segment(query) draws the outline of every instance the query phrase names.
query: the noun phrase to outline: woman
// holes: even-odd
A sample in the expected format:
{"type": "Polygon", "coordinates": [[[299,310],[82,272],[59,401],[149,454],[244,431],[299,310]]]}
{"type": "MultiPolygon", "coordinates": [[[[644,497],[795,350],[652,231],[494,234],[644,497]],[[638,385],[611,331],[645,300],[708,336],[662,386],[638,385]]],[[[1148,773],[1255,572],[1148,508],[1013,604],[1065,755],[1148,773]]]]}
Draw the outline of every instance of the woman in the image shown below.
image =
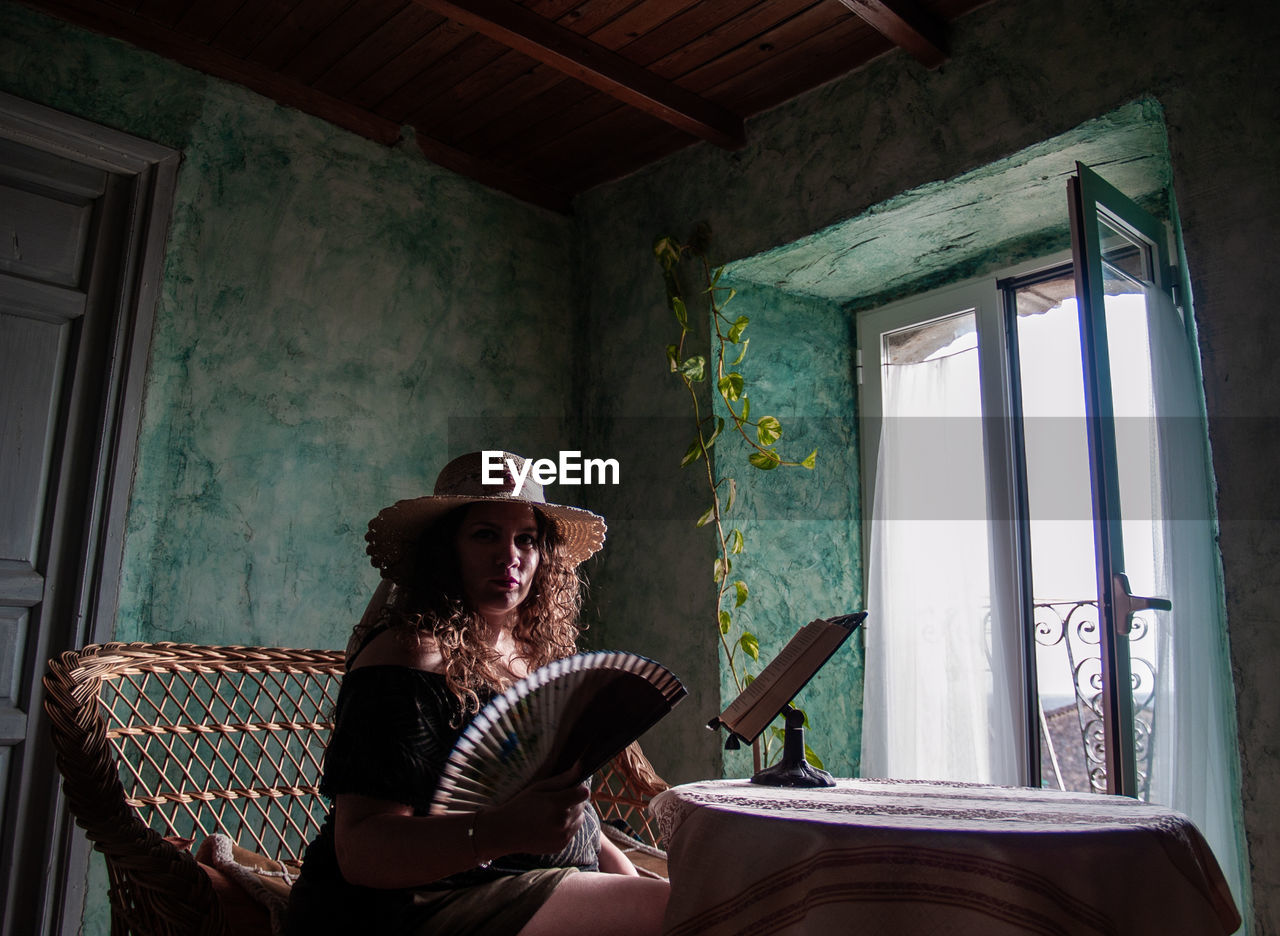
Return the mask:
{"type": "Polygon", "coordinates": [[[433,495],[396,503],[370,522],[367,550],[384,579],[348,645],[348,669],[337,704],[320,790],[335,803],[324,827],[310,846],[290,903],[289,931],[300,936],[319,932],[510,936],[658,934],[668,894],[667,882],[639,876],[625,855],[601,834],[585,785],[564,774],[536,783],[503,805],[469,815],[426,815],[440,771],[462,729],[493,693],[575,649],[580,598],[576,566],[604,544],[605,521],[589,511],[546,503],[540,485],[525,476],[524,459],[505,453],[501,483],[486,485],[479,452],[453,460],[440,474],[433,495]]]}

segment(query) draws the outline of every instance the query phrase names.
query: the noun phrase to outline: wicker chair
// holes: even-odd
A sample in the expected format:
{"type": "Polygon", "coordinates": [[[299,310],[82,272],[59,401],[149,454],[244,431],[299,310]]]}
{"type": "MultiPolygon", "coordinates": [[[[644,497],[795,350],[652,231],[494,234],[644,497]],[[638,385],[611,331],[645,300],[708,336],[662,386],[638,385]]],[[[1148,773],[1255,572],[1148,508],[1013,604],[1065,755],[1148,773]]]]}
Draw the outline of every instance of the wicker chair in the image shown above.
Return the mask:
{"type": "MultiPolygon", "coordinates": [[[[273,648],[216,647],[176,644],[108,643],[66,653],[51,662],[44,681],[59,766],[71,811],[107,864],[113,933],[230,935],[234,930],[209,876],[190,851],[191,842],[220,832],[243,847],[275,861],[297,860],[322,823],[328,806],[318,792],[322,758],[343,668],[343,652],[273,648]]],[[[592,799],[603,819],[623,820],[646,844],[657,845],[645,804],[665,787],[634,744],[597,777],[592,799]]]]}

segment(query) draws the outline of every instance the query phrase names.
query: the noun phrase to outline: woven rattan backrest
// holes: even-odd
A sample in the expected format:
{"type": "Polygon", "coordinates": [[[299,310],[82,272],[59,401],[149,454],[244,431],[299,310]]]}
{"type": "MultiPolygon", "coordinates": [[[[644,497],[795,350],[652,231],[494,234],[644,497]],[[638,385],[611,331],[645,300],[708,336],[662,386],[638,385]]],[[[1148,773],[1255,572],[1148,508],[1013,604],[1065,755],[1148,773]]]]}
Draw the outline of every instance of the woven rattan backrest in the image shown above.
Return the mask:
{"type": "Polygon", "coordinates": [[[69,716],[85,724],[72,726],[89,761],[109,757],[123,791],[123,798],[145,824],[162,835],[199,840],[221,831],[242,845],[274,858],[297,858],[322,823],[327,806],[316,790],[342,671],[342,654],[337,651],[118,644],[86,649],[62,680],[80,689],[69,716]]]}
{"type": "Polygon", "coordinates": [[[649,799],[668,788],[668,784],[658,776],[637,743],[633,743],[594,776],[592,784],[592,800],[602,821],[620,821],[632,835],[651,846],[661,847],[657,823],[647,811],[649,799]]]}

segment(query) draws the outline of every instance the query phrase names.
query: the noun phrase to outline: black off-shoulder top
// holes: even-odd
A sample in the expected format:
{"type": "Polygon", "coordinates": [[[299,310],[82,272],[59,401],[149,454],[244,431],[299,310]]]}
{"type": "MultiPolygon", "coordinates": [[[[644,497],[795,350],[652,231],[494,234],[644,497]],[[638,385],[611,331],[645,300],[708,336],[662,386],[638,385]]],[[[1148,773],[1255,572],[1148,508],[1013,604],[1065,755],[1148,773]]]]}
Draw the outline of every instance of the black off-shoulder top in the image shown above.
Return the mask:
{"type": "MultiPolygon", "coordinates": [[[[407,805],[418,815],[426,815],[444,765],[462,729],[461,706],[441,674],[406,667],[377,665],[353,669],[344,678],[334,712],[335,725],[326,751],[320,792],[331,800],[342,794],[357,794],[407,805]]],[[[586,820],[569,846],[558,855],[511,855],[495,859],[488,868],[477,868],[423,885],[420,889],[437,890],[484,882],[493,878],[540,868],[577,867],[583,870],[598,870],[599,826],[594,810],[586,810],[586,820]]],[[[341,876],[336,857],[332,808],[319,834],[307,848],[301,875],[309,883],[328,888],[347,889],[356,904],[369,900],[385,905],[397,892],[407,901],[413,891],[381,891],[350,884],[341,876]]]]}

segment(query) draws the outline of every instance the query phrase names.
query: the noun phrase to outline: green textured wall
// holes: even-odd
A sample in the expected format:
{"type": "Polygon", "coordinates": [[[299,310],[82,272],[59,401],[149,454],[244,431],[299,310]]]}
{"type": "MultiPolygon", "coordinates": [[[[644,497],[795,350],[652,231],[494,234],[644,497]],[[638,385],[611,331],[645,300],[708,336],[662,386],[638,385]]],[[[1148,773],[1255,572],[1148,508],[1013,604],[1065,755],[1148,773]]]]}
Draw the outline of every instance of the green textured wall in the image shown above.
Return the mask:
{"type": "MultiPolygon", "coordinates": [[[[800,626],[812,620],[852,612],[863,608],[859,454],[850,321],[837,304],[742,282],[755,261],[747,260],[733,265],[720,283],[737,289],[727,313],[731,319],[748,316],[749,351],[738,369],[752,403],[751,417],[776,416],[784,429],[778,448],[789,460],[800,460],[817,448],[816,469],[782,468],[764,472],[747,464],[748,443],[726,430],[714,448],[717,474],[731,474],[738,482],[738,498],[728,522],[743,532],[745,549],[734,561],[733,576],[747,581],[751,598],[735,612],[736,624],[754,634],[760,642],[760,662],[748,664],[752,674],[773,659],[800,626]]],[[[835,776],[857,776],[861,741],[862,673],[861,635],[858,631],[797,698],[810,720],[806,741],[835,776]]],[[[748,750],[724,756],[726,776],[749,776],[753,769],[748,750]]],[[[726,704],[735,697],[732,679],[722,664],[721,691],[726,704]]],[[[727,418],[722,398],[715,396],[716,412],[727,418]]],[[[772,742],[771,759],[781,753],[779,742],[772,742]]]]}
{"type": "Polygon", "coordinates": [[[735,264],[734,276],[789,292],[825,298],[852,312],[874,308],[913,294],[1068,249],[1070,241],[1065,205],[1067,179],[1075,173],[1077,161],[1092,168],[1118,189],[1159,218],[1169,218],[1170,165],[1163,109],[1155,99],[1145,98],[1124,105],[1029,147],[953,178],[930,182],[893,196],[855,216],[735,264]]]}

